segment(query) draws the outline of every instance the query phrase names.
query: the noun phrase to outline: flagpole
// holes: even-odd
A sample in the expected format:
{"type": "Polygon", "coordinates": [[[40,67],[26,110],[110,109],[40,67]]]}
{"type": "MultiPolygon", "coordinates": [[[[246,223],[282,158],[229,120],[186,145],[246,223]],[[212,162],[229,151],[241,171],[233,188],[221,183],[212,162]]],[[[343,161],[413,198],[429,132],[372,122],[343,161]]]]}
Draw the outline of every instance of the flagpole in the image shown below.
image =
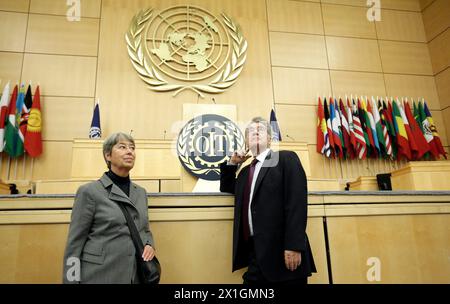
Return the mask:
{"type": "Polygon", "coordinates": [[[324,154],[323,156],[323,175],[325,179],[326,175],[326,161],[325,157],[326,158],[324,154]]]}
{"type": "Polygon", "coordinates": [[[335,162],[336,176],[338,179],[339,181],[340,175],[339,170],[339,166],[338,161],[339,161],[337,158],[335,162]]]}
{"type": "Polygon", "coordinates": [[[15,163],[14,176],[14,180],[17,180],[17,174],[18,160],[19,159],[15,158],[15,163]]]}
{"type": "Polygon", "coordinates": [[[0,181],[2,181],[2,167],[3,157],[3,153],[0,153],[0,181]]]}
{"type": "Polygon", "coordinates": [[[31,158],[30,169],[30,180],[34,179],[33,178],[33,174],[34,162],[34,158],[31,158]]]}
{"type": "Polygon", "coordinates": [[[10,173],[10,170],[11,158],[9,155],[7,169],[7,173],[6,177],[9,182],[10,179],[10,175],[9,177],[10,173]]]}
{"type": "Polygon", "coordinates": [[[332,168],[332,159],[330,158],[328,162],[329,166],[329,173],[331,176],[332,168]]]}
{"type": "Polygon", "coordinates": [[[22,174],[24,180],[26,179],[25,176],[25,171],[26,157],[26,153],[24,153],[23,160],[22,172],[23,176],[22,174]]]}

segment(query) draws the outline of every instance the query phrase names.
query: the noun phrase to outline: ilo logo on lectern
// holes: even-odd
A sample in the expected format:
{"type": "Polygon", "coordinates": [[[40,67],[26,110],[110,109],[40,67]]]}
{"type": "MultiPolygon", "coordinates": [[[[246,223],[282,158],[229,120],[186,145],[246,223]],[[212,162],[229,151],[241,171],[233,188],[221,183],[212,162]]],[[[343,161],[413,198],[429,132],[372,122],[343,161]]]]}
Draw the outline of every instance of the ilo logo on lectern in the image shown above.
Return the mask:
{"type": "Polygon", "coordinates": [[[237,150],[242,150],[244,146],[244,137],[238,126],[233,122],[227,118],[216,114],[207,114],[195,117],[188,122],[182,129],[179,134],[177,142],[177,153],[180,161],[186,170],[196,177],[207,180],[214,181],[220,179],[220,164],[228,160],[233,152],[237,150]]]}

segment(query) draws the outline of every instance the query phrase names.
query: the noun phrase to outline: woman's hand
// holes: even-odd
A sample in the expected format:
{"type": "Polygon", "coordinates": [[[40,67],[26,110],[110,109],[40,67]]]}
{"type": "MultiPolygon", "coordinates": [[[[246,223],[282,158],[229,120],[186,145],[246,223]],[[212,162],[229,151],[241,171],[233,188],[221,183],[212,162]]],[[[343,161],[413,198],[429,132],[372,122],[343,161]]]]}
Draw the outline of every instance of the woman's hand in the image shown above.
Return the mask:
{"type": "Polygon", "coordinates": [[[155,255],[155,250],[149,245],[145,245],[144,250],[142,256],[143,260],[146,261],[152,260],[155,255]]]}

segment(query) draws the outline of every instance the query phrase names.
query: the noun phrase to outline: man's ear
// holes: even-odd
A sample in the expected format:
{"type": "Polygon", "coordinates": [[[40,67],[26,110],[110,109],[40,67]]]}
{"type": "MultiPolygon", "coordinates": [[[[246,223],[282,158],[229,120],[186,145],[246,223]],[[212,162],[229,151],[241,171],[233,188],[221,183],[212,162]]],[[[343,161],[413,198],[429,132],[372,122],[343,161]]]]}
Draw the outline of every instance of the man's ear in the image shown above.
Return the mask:
{"type": "Polygon", "coordinates": [[[111,154],[105,154],[104,156],[107,161],[110,161],[111,159],[111,154]]]}

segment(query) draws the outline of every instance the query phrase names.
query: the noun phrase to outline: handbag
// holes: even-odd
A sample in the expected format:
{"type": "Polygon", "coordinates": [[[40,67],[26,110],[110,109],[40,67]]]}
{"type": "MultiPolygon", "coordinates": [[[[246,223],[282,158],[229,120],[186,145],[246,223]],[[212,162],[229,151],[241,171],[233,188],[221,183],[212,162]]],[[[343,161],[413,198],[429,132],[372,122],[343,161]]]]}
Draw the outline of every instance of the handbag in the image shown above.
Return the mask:
{"type": "Polygon", "coordinates": [[[144,261],[141,255],[144,249],[144,246],[141,239],[138,231],[135,224],[132,219],[128,211],[122,203],[117,203],[125,216],[132,240],[136,250],[136,257],[137,271],[139,279],[142,284],[148,284],[153,285],[159,283],[161,274],[161,265],[155,255],[152,260],[148,261],[144,261]]]}

